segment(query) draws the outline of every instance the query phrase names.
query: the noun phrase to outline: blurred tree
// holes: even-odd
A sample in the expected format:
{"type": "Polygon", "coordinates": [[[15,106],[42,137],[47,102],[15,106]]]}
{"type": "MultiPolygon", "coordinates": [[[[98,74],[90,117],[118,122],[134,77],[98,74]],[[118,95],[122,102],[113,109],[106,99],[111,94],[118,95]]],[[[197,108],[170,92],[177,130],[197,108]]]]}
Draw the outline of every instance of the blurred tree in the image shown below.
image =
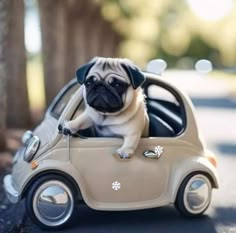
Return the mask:
{"type": "MultiPolygon", "coordinates": [[[[179,61],[183,58],[187,58],[192,60],[192,65],[199,59],[205,58],[211,60],[215,65],[219,64],[219,60],[215,55],[219,56],[218,48],[213,43],[209,42],[202,34],[204,30],[204,25],[199,25],[199,22],[194,20],[194,15],[190,11],[185,1],[173,1],[166,9],[166,11],[162,13],[160,20],[161,20],[160,29],[160,36],[156,45],[156,51],[158,51],[155,56],[160,56],[168,61],[168,66],[171,67],[178,65],[179,61]]],[[[193,68],[193,66],[184,68],[193,68]]]]}
{"type": "Polygon", "coordinates": [[[7,62],[7,124],[9,127],[22,128],[29,127],[30,123],[30,114],[28,96],[27,88],[26,71],[26,56],[24,42],[24,0],[9,0],[9,30],[7,36],[7,51],[5,55],[7,62]]]}
{"type": "MultiPolygon", "coordinates": [[[[223,17],[214,21],[207,20],[196,15],[191,8],[190,1],[182,0],[160,0],[156,1],[136,0],[97,0],[101,5],[103,16],[112,23],[115,29],[125,37],[120,46],[120,55],[130,58],[140,65],[145,65],[148,60],[154,58],[164,58],[168,59],[168,66],[175,66],[179,59],[186,57],[190,59],[204,58],[212,60],[215,66],[235,66],[236,60],[236,30],[235,24],[236,14],[236,4],[234,0],[231,10],[223,17]]],[[[222,14],[220,6],[225,5],[220,1],[215,2],[213,7],[209,7],[208,0],[205,6],[201,6],[202,2],[192,1],[199,6],[198,10],[202,10],[208,17],[222,14]]],[[[214,3],[211,0],[211,5],[214,3]]]]}
{"type": "Polygon", "coordinates": [[[6,82],[7,78],[6,65],[6,53],[7,47],[6,43],[8,28],[9,4],[10,5],[8,0],[0,0],[0,52],[0,110],[0,151],[4,149],[5,149],[6,141],[5,137],[6,133],[6,82]]]}
{"type": "Polygon", "coordinates": [[[98,2],[101,4],[103,16],[112,23],[114,27],[120,34],[124,36],[124,39],[120,45],[120,56],[128,57],[133,60],[140,65],[144,66],[148,60],[156,55],[157,51],[156,43],[157,43],[159,37],[160,21],[159,19],[161,15],[165,10],[169,4],[169,0],[150,1],[142,0],[131,0],[127,1],[123,0],[99,0],[98,2]]]}
{"type": "Polygon", "coordinates": [[[100,7],[93,0],[85,1],[86,0],[78,1],[73,0],[68,3],[69,11],[68,25],[70,25],[68,33],[68,72],[66,73],[70,74],[69,79],[74,76],[77,68],[81,65],[87,62],[95,56],[108,56],[112,57],[117,56],[118,52],[118,46],[121,40],[121,38],[118,33],[116,33],[112,27],[111,23],[107,22],[102,16],[100,7]]]}
{"type": "Polygon", "coordinates": [[[44,71],[44,77],[46,100],[46,105],[48,106],[57,93],[65,83],[66,77],[65,68],[67,64],[66,48],[67,40],[67,27],[69,27],[66,22],[67,16],[67,8],[66,1],[62,0],[55,1],[53,0],[39,0],[38,2],[39,6],[41,23],[42,37],[42,43],[44,71]]]}
{"type": "Polygon", "coordinates": [[[52,0],[38,0],[40,12],[42,35],[43,56],[44,70],[44,76],[46,92],[46,104],[49,105],[53,98],[64,85],[66,82],[74,77],[76,69],[81,65],[87,62],[94,56],[117,56],[117,49],[120,41],[120,37],[111,26],[111,23],[105,21],[101,15],[101,11],[99,6],[94,0],[78,0],[60,0],[56,1],[52,0]]]}

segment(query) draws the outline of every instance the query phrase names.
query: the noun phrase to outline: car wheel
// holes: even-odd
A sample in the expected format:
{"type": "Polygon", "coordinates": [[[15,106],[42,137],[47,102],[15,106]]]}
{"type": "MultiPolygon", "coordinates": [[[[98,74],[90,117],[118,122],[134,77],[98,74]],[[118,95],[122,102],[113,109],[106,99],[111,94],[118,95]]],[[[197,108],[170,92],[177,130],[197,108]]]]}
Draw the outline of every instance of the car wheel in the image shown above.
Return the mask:
{"type": "Polygon", "coordinates": [[[56,175],[48,175],[40,178],[33,183],[28,192],[26,198],[26,208],[28,215],[31,219],[31,220],[42,228],[50,230],[60,228],[65,226],[71,219],[73,215],[75,205],[76,197],[74,188],[66,178],[56,175]]]}
{"type": "Polygon", "coordinates": [[[187,216],[199,216],[203,214],[205,212],[209,205],[211,201],[212,189],[212,185],[209,179],[206,175],[199,173],[194,173],[186,177],[180,186],[175,202],[175,206],[176,208],[182,215],[187,216]]]}

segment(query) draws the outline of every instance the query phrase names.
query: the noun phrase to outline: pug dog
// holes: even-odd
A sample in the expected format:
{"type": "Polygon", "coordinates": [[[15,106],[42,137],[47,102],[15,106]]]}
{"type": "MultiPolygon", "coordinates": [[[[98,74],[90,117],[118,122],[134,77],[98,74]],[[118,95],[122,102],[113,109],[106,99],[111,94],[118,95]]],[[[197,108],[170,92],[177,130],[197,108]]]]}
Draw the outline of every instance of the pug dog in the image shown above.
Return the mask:
{"type": "Polygon", "coordinates": [[[78,82],[83,86],[83,96],[85,103],[85,111],[75,119],[59,125],[59,130],[66,135],[75,133],[80,129],[88,128],[94,125],[97,133],[100,136],[114,136],[123,137],[124,139],[123,145],[116,151],[120,158],[130,158],[130,155],[134,153],[139,143],[141,136],[148,136],[148,126],[149,122],[145,104],[144,97],[141,87],[142,83],[145,81],[145,77],[139,68],[134,63],[127,59],[115,58],[108,58],[98,57],[77,70],[76,74],[78,82]]]}

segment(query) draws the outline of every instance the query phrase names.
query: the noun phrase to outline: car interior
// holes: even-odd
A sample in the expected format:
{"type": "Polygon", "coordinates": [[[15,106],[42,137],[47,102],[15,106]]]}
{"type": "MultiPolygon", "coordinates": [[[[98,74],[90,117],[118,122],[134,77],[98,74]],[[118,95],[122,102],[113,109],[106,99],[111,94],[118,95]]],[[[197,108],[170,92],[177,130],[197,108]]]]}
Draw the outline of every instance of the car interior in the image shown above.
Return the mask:
{"type": "MultiPolygon", "coordinates": [[[[168,87],[164,85],[157,85],[152,83],[150,84],[142,86],[146,97],[145,99],[149,118],[149,137],[175,137],[181,133],[184,129],[186,125],[185,111],[184,106],[180,97],[175,91],[168,87]]],[[[79,130],[75,136],[87,138],[88,137],[97,137],[96,132],[94,126],[84,130],[79,130]]],[[[84,108],[82,102],[78,109],[84,108]]]]}
{"type": "MultiPolygon", "coordinates": [[[[149,79],[147,78],[142,87],[144,92],[147,109],[147,111],[149,118],[149,137],[175,137],[182,133],[186,126],[186,115],[184,105],[181,98],[175,90],[168,85],[158,80],[149,79]]],[[[59,119],[60,115],[63,111],[69,100],[73,94],[78,88],[77,80],[73,80],[69,85],[64,88],[56,101],[51,105],[53,106],[50,111],[52,116],[59,119]]],[[[79,130],[77,134],[73,135],[75,137],[87,138],[90,137],[98,137],[94,127],[89,128],[84,130],[79,130]]],[[[71,119],[73,119],[77,116],[82,113],[85,107],[83,100],[78,106],[71,119]]]]}
{"type": "Polygon", "coordinates": [[[147,110],[148,112],[150,124],[149,127],[149,137],[175,137],[184,129],[185,125],[185,113],[184,109],[183,104],[180,97],[175,93],[173,93],[173,90],[169,90],[164,87],[152,84],[145,88],[147,110]]]}

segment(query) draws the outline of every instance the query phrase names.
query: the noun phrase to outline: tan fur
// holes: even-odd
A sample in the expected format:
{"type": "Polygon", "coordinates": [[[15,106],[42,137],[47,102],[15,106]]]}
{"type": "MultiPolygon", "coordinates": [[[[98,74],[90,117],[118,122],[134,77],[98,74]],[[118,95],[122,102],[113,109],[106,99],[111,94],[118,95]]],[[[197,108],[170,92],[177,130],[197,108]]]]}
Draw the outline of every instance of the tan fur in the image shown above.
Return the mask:
{"type": "Polygon", "coordinates": [[[104,63],[100,60],[98,60],[88,73],[87,77],[94,75],[98,78],[108,79],[114,77],[122,79],[128,83],[129,87],[123,97],[124,103],[124,107],[120,111],[113,113],[105,113],[99,112],[93,108],[88,105],[86,101],[86,90],[84,87],[83,94],[86,106],[84,112],[75,119],[66,123],[65,126],[70,129],[72,133],[76,132],[80,129],[87,128],[93,125],[98,126],[99,124],[99,128],[97,130],[101,136],[121,136],[124,138],[124,142],[121,148],[118,149],[117,152],[121,157],[126,158],[131,154],[133,154],[137,147],[141,136],[147,136],[148,132],[148,126],[149,122],[144,101],[144,96],[140,87],[135,89],[131,86],[129,78],[126,73],[121,67],[119,63],[119,59],[111,60],[111,65],[106,69],[102,71],[101,67],[104,63]]]}

